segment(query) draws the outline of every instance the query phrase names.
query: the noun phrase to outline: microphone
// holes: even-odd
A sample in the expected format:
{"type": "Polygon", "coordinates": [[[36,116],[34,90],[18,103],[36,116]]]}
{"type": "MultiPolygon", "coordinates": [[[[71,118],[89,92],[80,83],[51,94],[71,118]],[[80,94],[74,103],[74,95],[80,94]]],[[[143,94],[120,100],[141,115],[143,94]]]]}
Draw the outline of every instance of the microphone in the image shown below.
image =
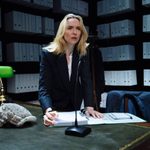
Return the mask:
{"type": "Polygon", "coordinates": [[[0,78],[9,78],[13,76],[14,74],[13,75],[14,72],[12,68],[13,67],[7,66],[0,66],[0,78]]]}
{"type": "Polygon", "coordinates": [[[77,86],[79,75],[79,67],[81,62],[81,58],[79,58],[78,66],[77,67],[77,71],[75,85],[74,101],[75,109],[75,122],[74,126],[69,127],[65,130],[65,134],[67,135],[74,136],[83,137],[87,135],[91,132],[91,128],[84,126],[80,126],[78,125],[77,116],[76,102],[77,90],[77,86]]]}

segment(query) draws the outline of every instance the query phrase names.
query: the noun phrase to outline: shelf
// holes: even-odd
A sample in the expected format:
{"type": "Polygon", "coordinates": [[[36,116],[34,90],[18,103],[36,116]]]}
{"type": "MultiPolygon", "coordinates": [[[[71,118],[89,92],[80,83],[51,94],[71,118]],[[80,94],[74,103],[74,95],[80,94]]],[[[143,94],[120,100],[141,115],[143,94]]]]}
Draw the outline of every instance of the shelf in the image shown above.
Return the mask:
{"type": "MultiPolygon", "coordinates": [[[[105,71],[114,70],[114,71],[125,70],[137,70],[137,86],[105,86],[105,90],[107,91],[116,89],[121,90],[143,90],[150,91],[149,86],[143,86],[143,69],[150,69],[150,59],[143,59],[143,42],[150,42],[150,32],[142,32],[142,24],[143,26],[142,19],[143,15],[150,14],[150,7],[142,6],[142,0],[138,1],[134,0],[135,4],[135,10],[133,10],[126,12],[115,13],[103,16],[97,16],[97,2],[100,0],[91,0],[93,1],[83,0],[89,4],[89,16],[82,16],[83,18],[84,24],[89,26],[89,35],[96,35],[97,31],[97,25],[111,23],[117,21],[125,20],[126,19],[133,20],[135,25],[135,35],[131,35],[116,37],[110,37],[106,39],[96,39],[96,45],[100,48],[104,47],[108,47],[122,45],[133,45],[135,49],[135,60],[123,61],[117,61],[103,62],[105,71]]],[[[46,6],[42,6],[37,4],[33,4],[33,0],[29,2],[22,1],[18,0],[0,0],[1,13],[2,17],[1,18],[2,27],[0,29],[0,41],[2,41],[3,55],[3,62],[0,62],[0,65],[8,65],[12,66],[14,70],[16,70],[15,74],[24,74],[39,73],[39,62],[30,61],[24,62],[8,62],[7,59],[8,52],[7,51],[7,44],[15,42],[26,43],[33,43],[43,45],[47,44],[54,39],[54,35],[47,35],[42,32],[40,33],[36,33],[15,31],[7,31],[4,23],[6,19],[5,13],[12,11],[17,11],[30,14],[37,16],[41,16],[43,20],[44,17],[53,18],[55,23],[55,28],[58,22],[63,18],[65,14],[70,13],[75,13],[71,11],[67,11],[57,12],[52,8],[46,6]]],[[[28,92],[30,93],[14,94],[10,94],[15,98],[23,98],[28,99],[31,95],[31,99],[37,99],[37,92],[28,92]]]]}
{"type": "MultiPolygon", "coordinates": [[[[5,84],[5,88],[7,88],[6,93],[8,93],[12,99],[21,100],[38,100],[38,89],[37,91],[38,86],[39,72],[40,68],[39,67],[40,51],[39,49],[46,45],[53,40],[56,31],[55,31],[58,24],[63,18],[67,13],[73,13],[70,6],[69,11],[55,12],[53,7],[48,4],[46,5],[44,4],[51,1],[35,1],[31,0],[27,1],[13,0],[0,0],[1,16],[0,40],[2,43],[2,52],[3,60],[0,64],[12,67],[15,71],[14,78],[8,79],[4,79],[5,84]],[[54,26],[50,24],[54,21],[54,26]],[[49,26],[55,27],[51,29],[49,26]],[[36,4],[40,2],[42,4],[36,4]],[[37,57],[39,54],[39,60],[37,57]],[[50,18],[52,20],[50,23],[50,18]],[[28,80],[32,80],[34,78],[31,82],[28,80]],[[53,29],[53,33],[51,30],[53,29]],[[34,54],[38,54],[35,56],[34,54]]],[[[82,16],[84,21],[85,25],[89,23],[88,13],[84,15],[82,14],[84,10],[82,9],[85,7],[80,7],[81,11],[77,13],[82,16]]],[[[84,2],[90,3],[86,0],[83,0],[82,5],[87,6],[84,2]]],[[[58,2],[52,0],[53,4],[58,2]]],[[[64,2],[66,1],[61,1],[64,2]]]]}
{"type": "Polygon", "coordinates": [[[8,63],[7,61],[7,65],[12,67],[13,69],[14,71],[15,69],[15,74],[19,74],[30,73],[39,73],[39,62],[10,62],[8,63]]]}
{"type": "Polygon", "coordinates": [[[3,37],[1,37],[0,35],[1,39],[5,40],[6,43],[13,42],[30,42],[28,43],[32,42],[35,43],[46,44],[50,42],[50,40],[52,40],[54,36],[50,35],[40,34],[29,33],[23,32],[25,33],[17,32],[3,32],[5,31],[1,32],[6,35],[3,37]]]}
{"type": "Polygon", "coordinates": [[[36,92],[31,92],[18,94],[7,93],[9,94],[9,98],[12,99],[13,102],[14,100],[27,102],[28,101],[38,100],[38,91],[36,92]]]}
{"type": "Polygon", "coordinates": [[[133,36],[127,36],[125,37],[120,37],[105,39],[99,39],[98,41],[98,45],[101,46],[108,47],[106,46],[110,46],[121,45],[128,44],[135,45],[133,44],[137,43],[137,37],[133,36]]]}
{"type": "Polygon", "coordinates": [[[137,70],[137,62],[135,61],[114,61],[112,62],[104,62],[104,69],[107,70],[134,70],[136,68],[137,70]],[[121,67],[120,65],[121,63],[121,67]]]}
{"type": "Polygon", "coordinates": [[[117,21],[125,19],[129,19],[134,20],[136,15],[135,11],[130,11],[132,12],[126,12],[119,14],[112,14],[111,16],[111,14],[103,16],[97,16],[98,20],[97,18],[97,24],[106,23],[110,22],[117,21]]]}
{"type": "Polygon", "coordinates": [[[135,86],[112,86],[108,85],[110,86],[105,86],[105,91],[108,92],[115,89],[116,90],[121,90],[134,91],[140,91],[140,90],[137,85],[135,86]]]}

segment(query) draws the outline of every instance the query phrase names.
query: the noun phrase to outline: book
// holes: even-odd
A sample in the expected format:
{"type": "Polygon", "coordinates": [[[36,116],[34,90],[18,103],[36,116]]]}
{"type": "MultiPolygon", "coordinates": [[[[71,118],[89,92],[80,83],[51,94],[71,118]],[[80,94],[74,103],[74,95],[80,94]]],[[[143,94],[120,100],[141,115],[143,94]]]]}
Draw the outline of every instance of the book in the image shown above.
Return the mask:
{"type": "MultiPolygon", "coordinates": [[[[71,126],[75,125],[75,111],[70,111],[72,112],[58,112],[58,118],[54,121],[56,122],[55,126],[71,126]]],[[[88,124],[88,121],[86,117],[81,115],[79,110],[78,112],[77,110],[77,117],[78,125],[84,125],[88,124]]]]}

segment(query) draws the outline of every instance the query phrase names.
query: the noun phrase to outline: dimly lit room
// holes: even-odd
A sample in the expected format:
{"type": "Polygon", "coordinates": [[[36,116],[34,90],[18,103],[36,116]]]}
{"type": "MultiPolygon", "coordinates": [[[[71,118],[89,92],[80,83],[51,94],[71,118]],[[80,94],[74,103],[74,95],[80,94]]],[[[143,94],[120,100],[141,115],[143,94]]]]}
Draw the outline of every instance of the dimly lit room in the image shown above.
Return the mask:
{"type": "Polygon", "coordinates": [[[91,150],[150,150],[150,46],[150,0],[0,0],[0,136],[0,149],[5,150],[91,150]]]}

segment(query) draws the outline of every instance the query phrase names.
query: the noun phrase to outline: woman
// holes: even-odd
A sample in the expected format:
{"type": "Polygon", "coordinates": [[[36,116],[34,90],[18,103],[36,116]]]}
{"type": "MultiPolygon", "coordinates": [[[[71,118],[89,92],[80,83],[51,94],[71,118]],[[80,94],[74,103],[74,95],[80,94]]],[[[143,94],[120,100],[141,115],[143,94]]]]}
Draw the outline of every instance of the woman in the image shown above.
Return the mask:
{"type": "Polygon", "coordinates": [[[54,110],[61,111],[68,111],[79,110],[83,99],[84,100],[85,110],[86,115],[90,115],[98,118],[102,117],[102,114],[94,109],[93,103],[92,84],[89,66],[89,60],[87,54],[87,50],[88,44],[86,43],[88,36],[87,32],[84,25],[81,17],[77,15],[71,14],[67,14],[61,22],[58,29],[56,36],[53,42],[50,43],[42,52],[40,66],[40,71],[39,94],[39,100],[44,113],[44,125],[49,126],[55,124],[55,119],[57,116],[57,112],[54,110]]]}

